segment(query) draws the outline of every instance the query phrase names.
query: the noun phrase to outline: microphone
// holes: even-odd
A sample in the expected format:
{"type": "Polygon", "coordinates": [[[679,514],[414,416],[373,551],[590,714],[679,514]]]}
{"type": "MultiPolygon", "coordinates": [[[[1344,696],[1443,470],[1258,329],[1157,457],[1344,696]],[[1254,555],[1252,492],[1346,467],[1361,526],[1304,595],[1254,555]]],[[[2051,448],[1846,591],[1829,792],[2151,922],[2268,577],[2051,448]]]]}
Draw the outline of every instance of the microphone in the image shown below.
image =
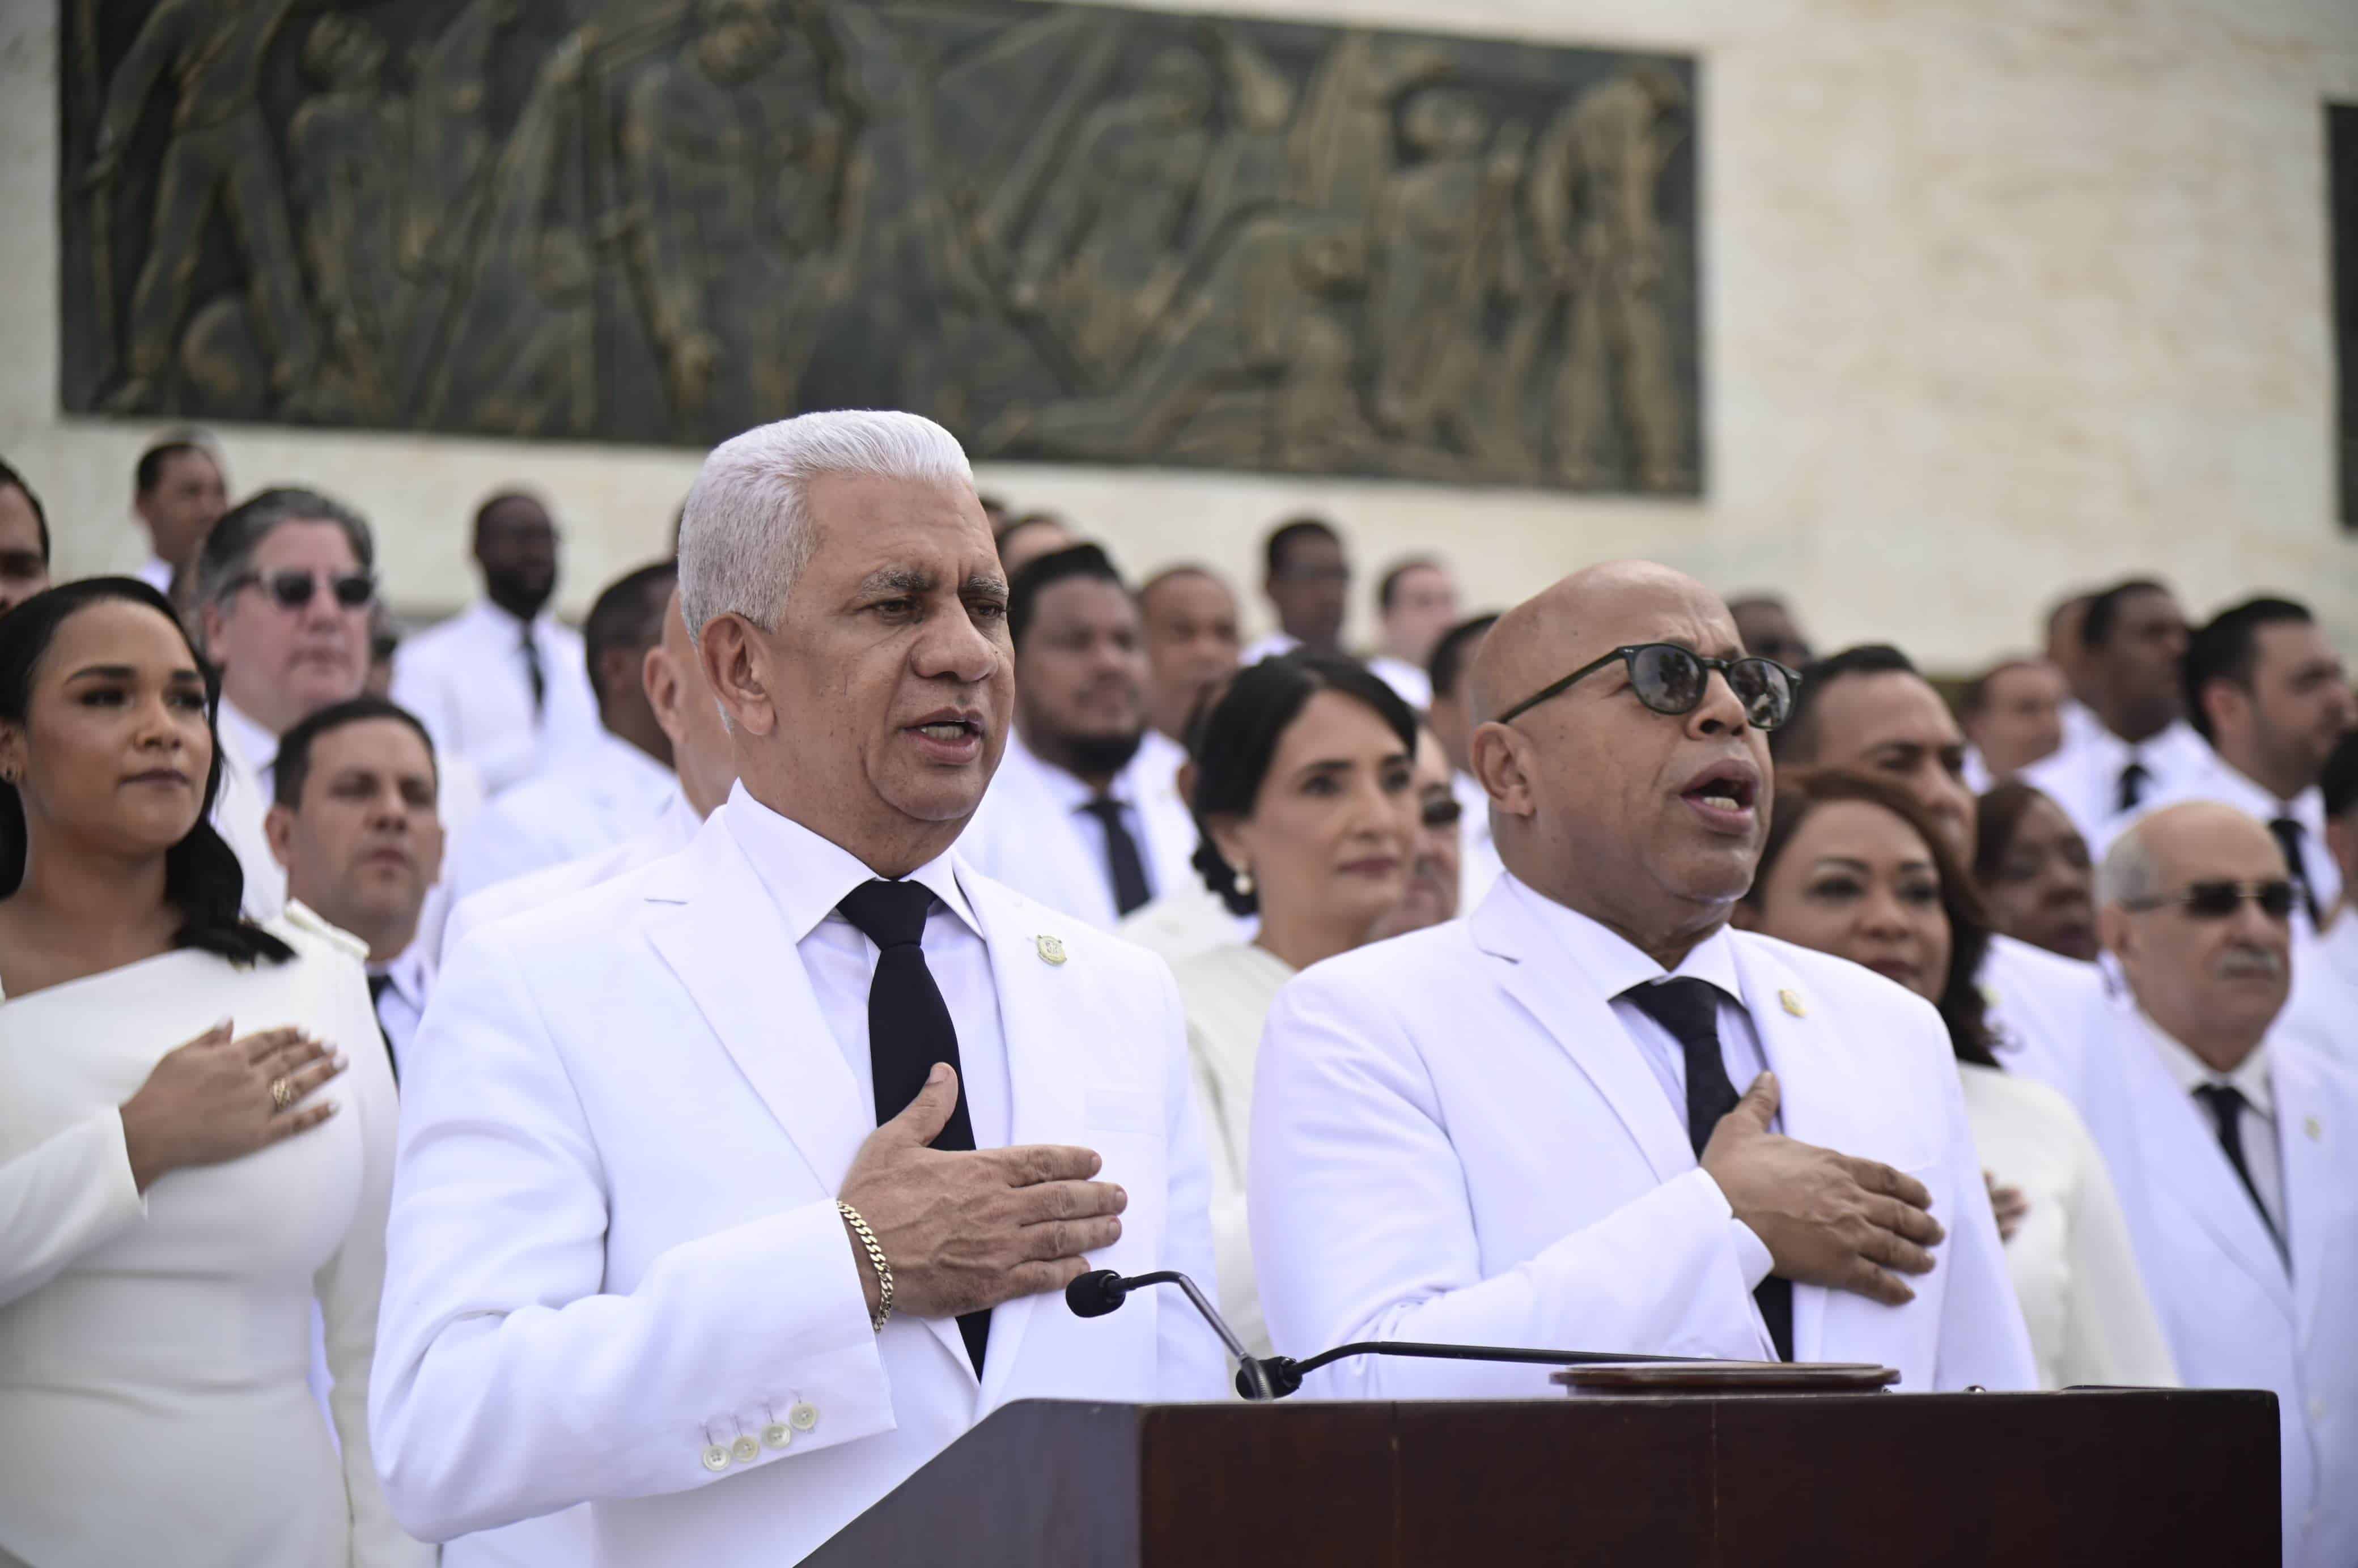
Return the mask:
{"type": "Polygon", "coordinates": [[[1265,1365],[1250,1354],[1192,1280],[1176,1271],[1163,1271],[1125,1277],[1111,1269],[1086,1272],[1069,1283],[1065,1293],[1068,1307],[1077,1317],[1091,1318],[1104,1315],[1120,1307],[1130,1291],[1146,1285],[1176,1284],[1217,1335],[1238,1366],[1237,1384],[1239,1394],[1248,1400],[1269,1400],[1282,1396],[1271,1389],[1265,1365]]]}
{"type": "MultiPolygon", "coordinates": [[[[1412,1342],[1369,1341],[1344,1344],[1302,1361],[1281,1356],[1269,1357],[1256,1365],[1262,1381],[1274,1391],[1260,1398],[1283,1398],[1298,1390],[1308,1374],[1336,1361],[1363,1355],[1556,1366],[1607,1365],[1636,1363],[1717,1364],[1726,1358],[1412,1342]]],[[[1238,1380],[1238,1392],[1248,1398],[1257,1397],[1247,1391],[1241,1372],[1238,1380]]]]}

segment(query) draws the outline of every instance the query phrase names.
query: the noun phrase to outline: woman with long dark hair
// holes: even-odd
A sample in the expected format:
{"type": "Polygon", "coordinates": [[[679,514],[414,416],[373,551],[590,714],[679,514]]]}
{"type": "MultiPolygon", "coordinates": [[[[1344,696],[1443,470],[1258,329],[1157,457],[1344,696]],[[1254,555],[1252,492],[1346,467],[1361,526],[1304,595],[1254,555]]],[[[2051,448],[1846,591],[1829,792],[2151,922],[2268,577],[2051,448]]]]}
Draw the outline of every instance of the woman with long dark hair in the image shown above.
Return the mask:
{"type": "Polygon", "coordinates": [[[1421,827],[1421,802],[1413,772],[1417,735],[1413,714],[1388,685],[1352,660],[1298,653],[1262,661],[1239,674],[1192,736],[1195,781],[1191,805],[1202,836],[1194,863],[1233,915],[1260,917],[1258,933],[1249,943],[1231,943],[1175,964],[1213,1173],[1212,1215],[1223,1313],[1257,1355],[1271,1353],[1255,1284],[1245,1213],[1245,1173],[1254,1064],[1266,1014],[1280,988],[1300,969],[1371,941],[1404,899],[1421,827]]]}
{"type": "Polygon", "coordinates": [[[0,618],[0,1557],[65,1568],[133,1562],[272,1568],[430,1563],[393,1524],[370,1460],[365,1411],[390,1180],[393,1096],[355,945],[297,909],[264,925],[242,918],[243,871],[207,816],[220,777],[211,679],[160,593],[133,579],[93,579],[48,590],[0,618]],[[323,1313],[335,1431],[332,1439],[307,1382],[313,1300],[323,1313]]]}
{"type": "Polygon", "coordinates": [[[1995,1183],[2019,1189],[2028,1203],[2006,1244],[2008,1265],[2046,1388],[2088,1383],[2176,1385],[2175,1367],[2141,1278],[2104,1162],[2071,1103],[2051,1088],[2002,1070],[1994,1055],[1976,973],[1989,943],[1990,929],[1950,844],[1909,793],[1879,778],[1825,771],[1779,784],[1758,869],[1736,920],[1746,928],[1850,959],[1886,976],[1935,1005],[1949,1031],[1976,1146],[1995,1183]]]}

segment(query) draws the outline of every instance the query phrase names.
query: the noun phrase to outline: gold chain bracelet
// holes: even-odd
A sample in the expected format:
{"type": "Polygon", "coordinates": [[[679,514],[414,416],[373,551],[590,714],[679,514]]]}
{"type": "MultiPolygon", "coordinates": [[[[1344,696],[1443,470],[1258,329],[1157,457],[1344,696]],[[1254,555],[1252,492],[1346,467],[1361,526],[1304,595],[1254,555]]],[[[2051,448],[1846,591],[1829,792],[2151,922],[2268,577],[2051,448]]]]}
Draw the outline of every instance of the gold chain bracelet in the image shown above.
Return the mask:
{"type": "Polygon", "coordinates": [[[836,1206],[865,1251],[879,1282],[879,1303],[871,1319],[871,1329],[880,1331],[892,1312],[895,1293],[892,1272],[879,1241],[867,1223],[853,1206],[838,1199],[836,1206]]]}

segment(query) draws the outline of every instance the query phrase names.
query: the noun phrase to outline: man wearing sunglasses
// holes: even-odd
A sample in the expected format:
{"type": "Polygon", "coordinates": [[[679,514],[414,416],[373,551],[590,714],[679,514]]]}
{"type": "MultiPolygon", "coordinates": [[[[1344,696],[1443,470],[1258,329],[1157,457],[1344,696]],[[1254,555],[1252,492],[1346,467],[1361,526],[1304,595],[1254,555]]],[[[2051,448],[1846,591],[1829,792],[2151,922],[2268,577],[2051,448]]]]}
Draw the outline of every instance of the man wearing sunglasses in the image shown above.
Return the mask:
{"type": "Polygon", "coordinates": [[[2272,1390],[2279,1400],[2285,1563],[2320,1568],[2358,1561],[2358,1074],[2275,1032],[2292,974],[2291,919],[2297,895],[2282,850],[2260,822],[2226,805],[2197,801],[2159,809],[2125,829],[2106,853],[2100,873],[2101,929],[2125,976],[2136,1010],[2126,1024],[2129,1102],[2143,1202],[2126,1206],[2149,1290],[2188,1386],[2272,1390]]]}
{"type": "MultiPolygon", "coordinates": [[[[1502,617],[1475,660],[1472,764],[1487,795],[1505,874],[1470,916],[1314,965],[1285,987],[1271,1012],[1260,1062],[1249,1187],[1257,1274],[1276,1348],[1298,1357],[1342,1341],[1387,1338],[1766,1359],[1866,1360],[1899,1368],[1907,1390],[2035,1387],[2035,1370],[1964,1113],[1945,1027],[1923,1000],[1857,966],[1728,927],[1731,910],[1751,884],[1767,831],[1769,731],[1791,712],[1792,674],[1746,654],[1724,604],[1693,579],[1653,564],[1628,561],[1579,572],[1502,617]]],[[[1325,1394],[1369,1398],[1551,1396],[1545,1368],[1366,1357],[1320,1374],[1325,1394]]]]}
{"type": "Polygon", "coordinates": [[[204,538],[196,561],[196,607],[207,654],[221,667],[220,731],[223,775],[214,819],[244,867],[246,906],[256,918],[275,914],[286,901],[286,873],[271,851],[263,823],[274,795],[278,738],[313,712],[360,696],[368,672],[371,611],[375,598],[373,537],[367,523],[351,508],[312,491],[282,488],[265,491],[223,515],[204,538]]]}

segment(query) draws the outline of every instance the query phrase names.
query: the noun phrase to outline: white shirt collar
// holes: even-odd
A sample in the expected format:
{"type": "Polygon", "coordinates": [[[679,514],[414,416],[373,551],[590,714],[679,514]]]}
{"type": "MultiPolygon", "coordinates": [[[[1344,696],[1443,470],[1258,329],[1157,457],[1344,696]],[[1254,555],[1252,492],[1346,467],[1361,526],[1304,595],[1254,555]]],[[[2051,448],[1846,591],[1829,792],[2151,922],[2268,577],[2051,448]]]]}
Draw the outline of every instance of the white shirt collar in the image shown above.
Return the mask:
{"type": "Polygon", "coordinates": [[[367,965],[370,975],[385,975],[391,981],[391,989],[415,1009],[422,1011],[430,989],[434,968],[426,942],[416,940],[387,965],[367,965]]]}
{"type": "MultiPolygon", "coordinates": [[[[832,913],[846,895],[879,875],[844,849],[752,798],[741,781],[717,813],[773,899],[794,941],[800,944],[832,913]]],[[[978,935],[982,929],[957,883],[950,855],[946,852],[912,872],[906,880],[920,882],[978,935]]]]}
{"type": "Polygon", "coordinates": [[[2247,1104],[2263,1117],[2273,1120],[2274,1108],[2266,1044],[2265,1040],[2231,1072],[2223,1074],[2211,1066],[2140,1010],[2136,1015],[2150,1037],[2162,1062],[2182,1091],[2190,1096],[2196,1088],[2210,1085],[2229,1086],[2240,1091],[2247,1104]]]}
{"type": "Polygon", "coordinates": [[[279,746],[279,737],[246,715],[225,696],[219,702],[216,727],[222,741],[232,749],[238,759],[256,774],[266,775],[273,772],[279,746]]]}
{"type": "Polygon", "coordinates": [[[1733,944],[1725,926],[1693,947],[1675,970],[1668,970],[1617,933],[1590,917],[1548,899],[1505,873],[1514,893],[1608,1001],[1631,988],[1671,978],[1699,979],[1711,984],[1729,1000],[1742,1006],[1743,995],[1736,967],[1733,944]]]}
{"type": "Polygon", "coordinates": [[[511,642],[519,641],[527,629],[537,640],[552,624],[553,611],[546,606],[527,623],[488,598],[484,597],[477,600],[466,613],[470,619],[511,642]]]}
{"type": "Polygon", "coordinates": [[[2238,808],[2266,824],[2280,816],[2290,816],[2314,836],[2322,836],[2324,820],[2321,787],[2312,784],[2289,801],[2282,800],[2212,750],[2209,752],[2206,776],[2201,780],[2199,794],[2238,808]]]}
{"type": "MultiPolygon", "coordinates": [[[[1062,812],[1071,816],[1098,797],[1098,793],[1078,776],[1043,759],[1025,743],[1020,735],[1011,735],[1007,756],[1002,759],[1002,769],[1011,759],[1032,772],[1062,812]]],[[[1106,796],[1135,810],[1139,801],[1137,772],[1146,752],[1142,743],[1140,752],[1113,777],[1103,793],[1106,796]]]]}

